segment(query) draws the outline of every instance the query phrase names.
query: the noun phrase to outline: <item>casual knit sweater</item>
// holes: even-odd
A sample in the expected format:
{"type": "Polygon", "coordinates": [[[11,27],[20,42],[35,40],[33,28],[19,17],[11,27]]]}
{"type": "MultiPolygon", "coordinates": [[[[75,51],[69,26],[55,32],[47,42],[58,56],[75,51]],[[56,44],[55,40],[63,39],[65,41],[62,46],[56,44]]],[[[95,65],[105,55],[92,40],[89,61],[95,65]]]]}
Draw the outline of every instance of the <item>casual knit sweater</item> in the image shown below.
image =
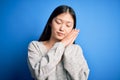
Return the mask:
{"type": "Polygon", "coordinates": [[[79,45],[73,44],[66,47],[65,46],[64,44],[60,42],[56,42],[53,47],[49,50],[47,50],[46,46],[42,43],[44,42],[33,41],[29,44],[28,49],[28,65],[33,78],[36,80],[87,80],[88,78],[89,73],[89,69],[86,61],[83,55],[83,53],[81,47],[79,45]]]}

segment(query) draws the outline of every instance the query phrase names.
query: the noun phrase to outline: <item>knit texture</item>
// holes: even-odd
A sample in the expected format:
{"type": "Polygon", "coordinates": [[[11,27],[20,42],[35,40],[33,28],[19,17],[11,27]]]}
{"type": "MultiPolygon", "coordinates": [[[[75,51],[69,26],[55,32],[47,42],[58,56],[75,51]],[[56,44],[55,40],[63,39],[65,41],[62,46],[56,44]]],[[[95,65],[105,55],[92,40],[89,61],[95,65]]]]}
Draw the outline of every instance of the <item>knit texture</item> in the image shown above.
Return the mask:
{"type": "Polygon", "coordinates": [[[28,49],[28,65],[31,72],[32,76],[35,80],[87,80],[88,78],[89,73],[89,69],[86,61],[83,55],[83,53],[81,47],[79,45],[73,44],[66,47],[60,42],[55,43],[53,47],[49,50],[47,50],[47,49],[43,43],[44,42],[33,41],[29,44],[28,49]]]}

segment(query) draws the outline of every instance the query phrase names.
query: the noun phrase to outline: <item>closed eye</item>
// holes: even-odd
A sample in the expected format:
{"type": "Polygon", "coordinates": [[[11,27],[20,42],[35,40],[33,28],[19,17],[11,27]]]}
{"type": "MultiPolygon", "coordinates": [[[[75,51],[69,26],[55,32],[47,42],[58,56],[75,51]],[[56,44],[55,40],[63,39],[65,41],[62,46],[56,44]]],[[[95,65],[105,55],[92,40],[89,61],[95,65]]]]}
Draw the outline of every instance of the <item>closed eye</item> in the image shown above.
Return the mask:
{"type": "Polygon", "coordinates": [[[67,23],[66,26],[68,27],[72,27],[72,23],[67,23]]]}
{"type": "Polygon", "coordinates": [[[61,20],[57,19],[55,21],[57,24],[61,24],[63,22],[61,20]]]}
{"type": "Polygon", "coordinates": [[[67,27],[72,27],[69,25],[67,25],[67,27]]]}

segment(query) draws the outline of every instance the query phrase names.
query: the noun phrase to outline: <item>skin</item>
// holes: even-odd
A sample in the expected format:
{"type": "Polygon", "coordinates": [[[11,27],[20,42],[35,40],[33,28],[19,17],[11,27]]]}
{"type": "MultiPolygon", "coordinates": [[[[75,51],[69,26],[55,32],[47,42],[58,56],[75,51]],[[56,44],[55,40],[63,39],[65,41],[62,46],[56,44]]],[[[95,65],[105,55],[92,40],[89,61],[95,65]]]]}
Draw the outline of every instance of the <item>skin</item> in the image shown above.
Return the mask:
{"type": "Polygon", "coordinates": [[[49,41],[45,41],[43,42],[45,46],[46,46],[48,50],[57,42],[61,42],[66,46],[70,45],[71,43],[72,45],[77,36],[79,32],[79,30],[75,29],[73,29],[74,21],[71,15],[67,12],[65,13],[63,13],[54,18],[53,19],[50,25],[51,27],[51,31],[52,29],[51,33],[52,31],[51,36],[49,41]]]}

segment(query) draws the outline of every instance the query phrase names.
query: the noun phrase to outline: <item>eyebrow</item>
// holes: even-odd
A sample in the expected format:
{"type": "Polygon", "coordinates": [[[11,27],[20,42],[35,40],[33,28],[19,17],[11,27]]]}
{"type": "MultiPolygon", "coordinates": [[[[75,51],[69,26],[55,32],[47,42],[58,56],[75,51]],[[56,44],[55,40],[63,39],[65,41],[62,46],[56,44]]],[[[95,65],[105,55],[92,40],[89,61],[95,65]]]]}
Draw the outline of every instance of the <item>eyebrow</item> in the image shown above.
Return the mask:
{"type": "MultiPolygon", "coordinates": [[[[57,18],[54,18],[62,21],[66,21],[59,18],[56,17],[57,18]]],[[[74,22],[68,21],[65,22],[69,23],[73,23],[74,22]]]]}

